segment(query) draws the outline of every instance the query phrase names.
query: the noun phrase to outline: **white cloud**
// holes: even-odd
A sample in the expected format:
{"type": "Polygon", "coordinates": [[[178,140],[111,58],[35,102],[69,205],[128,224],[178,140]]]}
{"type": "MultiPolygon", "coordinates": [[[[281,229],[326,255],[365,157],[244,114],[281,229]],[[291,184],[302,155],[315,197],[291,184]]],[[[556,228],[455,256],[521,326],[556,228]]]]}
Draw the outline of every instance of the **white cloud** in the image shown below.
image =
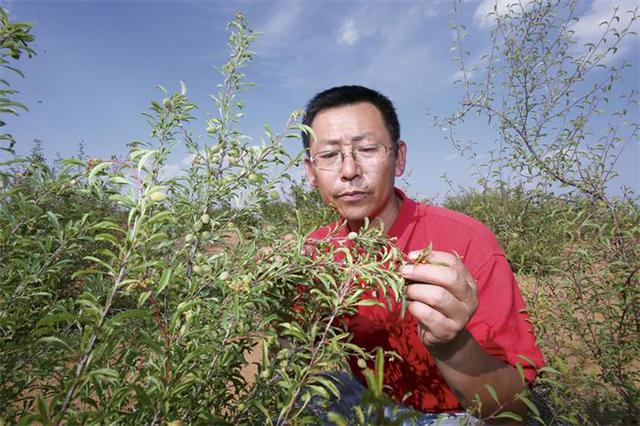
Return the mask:
{"type": "MultiPolygon", "coordinates": [[[[266,41],[270,48],[266,54],[262,46],[256,46],[262,73],[267,74],[278,87],[289,90],[302,90],[306,92],[342,84],[363,84],[391,95],[407,94],[413,98],[421,97],[433,87],[419,82],[434,81],[434,76],[442,69],[442,61],[434,56],[434,46],[440,40],[430,36],[432,27],[424,23],[445,9],[446,2],[436,0],[402,3],[407,6],[400,8],[391,3],[383,2],[366,3],[362,2],[341,2],[339,10],[331,10],[315,2],[305,3],[305,7],[299,10],[295,24],[290,19],[265,17],[266,24],[258,28],[264,33],[278,21],[290,26],[286,33],[266,41]],[[351,46],[358,47],[353,49],[345,49],[351,46]],[[409,81],[417,83],[410,86],[409,81]]],[[[273,13],[283,13],[278,9],[272,8],[273,13]]]]}
{"type": "Polygon", "coordinates": [[[355,21],[351,18],[347,18],[344,22],[339,32],[338,38],[338,42],[342,44],[351,45],[355,44],[360,38],[360,34],[355,25],[355,21]]]}
{"type": "Polygon", "coordinates": [[[160,174],[161,179],[168,179],[183,175],[187,167],[190,166],[195,156],[194,154],[185,154],[177,163],[171,162],[167,164],[161,169],[160,174]]]}
{"type": "Polygon", "coordinates": [[[274,2],[273,7],[277,9],[270,15],[266,21],[258,26],[256,29],[264,35],[256,41],[256,47],[261,56],[279,56],[279,52],[286,51],[288,47],[292,42],[291,34],[295,32],[296,26],[299,22],[301,18],[302,8],[299,2],[274,2]]]}
{"type": "MultiPolygon", "coordinates": [[[[588,10],[571,28],[574,32],[574,36],[580,47],[587,43],[592,43],[597,44],[606,29],[605,21],[611,22],[614,12],[614,8],[618,5],[617,15],[620,20],[615,23],[615,27],[621,30],[629,25],[632,14],[628,11],[633,11],[637,5],[637,0],[594,0],[588,10]]],[[[618,47],[618,56],[626,53],[631,47],[634,37],[628,37],[618,47]]],[[[607,43],[602,45],[603,51],[617,41],[617,38],[610,33],[607,38],[607,43]]],[[[631,31],[640,31],[640,25],[637,20],[632,24],[631,31]]]]}
{"type": "MultiPolygon", "coordinates": [[[[611,21],[615,7],[619,6],[617,15],[620,19],[615,26],[620,30],[629,24],[633,11],[637,6],[637,0],[593,0],[583,16],[579,17],[579,21],[571,26],[576,40],[581,47],[586,43],[596,43],[603,34],[606,25],[600,25],[605,21],[611,21]]],[[[474,21],[478,27],[485,29],[490,28],[494,25],[496,15],[503,15],[510,10],[516,13],[531,4],[534,0],[481,0],[474,14],[474,21]]],[[[617,47],[626,51],[628,51],[632,37],[628,37],[626,44],[617,47]]],[[[636,19],[630,31],[640,31],[640,23],[636,19]]],[[[608,47],[616,37],[609,33],[608,47]]]]}
{"type": "Polygon", "coordinates": [[[373,87],[395,95],[402,94],[412,96],[423,96],[425,90],[430,89],[428,84],[417,86],[406,82],[430,81],[434,73],[439,67],[439,63],[433,55],[432,40],[426,37],[425,26],[425,13],[431,9],[429,4],[417,3],[402,11],[394,13],[394,19],[389,23],[389,10],[383,10],[375,14],[365,10],[358,20],[360,22],[367,22],[367,27],[377,28],[376,33],[370,37],[375,46],[375,53],[367,56],[365,61],[361,61],[360,81],[373,87]]]}

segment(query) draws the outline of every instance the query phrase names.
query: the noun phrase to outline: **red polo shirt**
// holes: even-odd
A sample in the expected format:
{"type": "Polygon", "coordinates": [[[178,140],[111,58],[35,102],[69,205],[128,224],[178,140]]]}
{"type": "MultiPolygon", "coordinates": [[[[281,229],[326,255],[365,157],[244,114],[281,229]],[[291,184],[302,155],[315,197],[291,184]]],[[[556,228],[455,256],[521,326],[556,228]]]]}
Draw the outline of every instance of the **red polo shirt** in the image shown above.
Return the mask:
{"type": "MultiPolygon", "coordinates": [[[[396,188],[396,193],[403,200],[398,216],[389,231],[388,236],[397,238],[396,244],[405,253],[422,249],[432,243],[433,250],[458,253],[477,283],[479,307],[466,327],[480,345],[490,354],[514,366],[518,363],[523,366],[526,379],[532,381],[536,375],[536,366],[540,367],[544,362],[530,325],[521,294],[509,265],[493,233],[479,221],[457,212],[415,202],[396,188]],[[522,355],[535,362],[535,367],[518,356],[522,355]]],[[[460,411],[460,405],[442,376],[427,348],[420,343],[417,331],[417,322],[408,310],[401,318],[401,303],[395,303],[391,310],[377,306],[360,306],[356,315],[344,319],[345,326],[353,336],[352,342],[367,350],[371,350],[378,346],[386,350],[395,350],[402,359],[385,363],[384,382],[392,391],[391,396],[396,400],[410,406],[422,411],[460,411]]],[[[314,239],[323,239],[341,222],[337,222],[314,231],[308,237],[314,239]]],[[[355,359],[350,359],[350,363],[353,374],[365,382],[355,359]]],[[[349,231],[345,226],[336,236],[346,236],[349,231]]],[[[375,297],[370,292],[367,297],[375,297]]]]}

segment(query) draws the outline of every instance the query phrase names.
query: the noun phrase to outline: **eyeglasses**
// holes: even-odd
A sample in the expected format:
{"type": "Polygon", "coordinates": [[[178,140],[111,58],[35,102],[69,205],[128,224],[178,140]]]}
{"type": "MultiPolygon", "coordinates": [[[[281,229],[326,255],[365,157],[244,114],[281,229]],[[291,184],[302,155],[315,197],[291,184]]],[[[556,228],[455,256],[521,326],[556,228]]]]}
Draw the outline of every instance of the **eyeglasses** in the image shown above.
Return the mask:
{"type": "MultiPolygon", "coordinates": [[[[383,160],[391,147],[381,144],[368,144],[364,145],[358,145],[351,150],[351,155],[355,162],[364,167],[376,165],[383,160]]],[[[346,154],[341,150],[335,148],[330,150],[324,150],[316,153],[310,157],[310,161],[319,169],[324,170],[337,170],[341,168],[346,154]]]]}

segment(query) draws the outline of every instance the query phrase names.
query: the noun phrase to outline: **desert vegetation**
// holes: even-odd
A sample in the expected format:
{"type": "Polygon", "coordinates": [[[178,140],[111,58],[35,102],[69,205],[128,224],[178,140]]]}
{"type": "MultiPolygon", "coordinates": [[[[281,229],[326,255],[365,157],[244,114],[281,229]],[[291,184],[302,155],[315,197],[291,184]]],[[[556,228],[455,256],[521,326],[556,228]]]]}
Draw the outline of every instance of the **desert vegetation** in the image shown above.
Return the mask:
{"type": "MultiPolygon", "coordinates": [[[[154,137],[148,141],[131,141],[126,158],[69,158],[50,163],[36,150],[29,156],[16,156],[10,130],[0,138],[0,424],[124,423],[129,424],[312,424],[322,401],[338,392],[320,372],[346,369],[346,356],[359,356],[370,389],[350,420],[334,415],[329,417],[335,424],[366,424],[387,401],[380,379],[386,353],[364,353],[339,326],[339,318],[372,301],[358,298],[365,290],[376,289],[382,305],[401,301],[403,282],[390,266],[402,262],[402,256],[373,226],[339,241],[304,241],[310,231],[336,217],[313,192],[287,174],[303,157],[289,154],[282,143],[306,130],[299,122],[300,112],[293,112],[283,132],[266,131],[260,144],[249,144],[242,131],[242,92],[250,87],[242,70],[254,56],[250,46],[257,36],[240,13],[229,25],[229,60],[220,67],[220,83],[211,109],[220,113],[204,123],[195,122],[186,84],[181,83],[175,92],[161,86],[145,114],[154,137]],[[192,162],[173,178],[162,174],[169,154],[180,143],[190,151],[192,162]]],[[[615,162],[627,143],[637,143],[637,121],[626,111],[608,111],[606,101],[627,68],[610,65],[607,58],[616,54],[617,42],[633,35],[629,28],[617,25],[624,10],[615,10],[603,29],[603,44],[576,47],[568,23],[574,19],[572,5],[559,8],[557,2],[532,1],[496,16],[492,53],[486,57],[483,79],[464,78],[460,110],[449,117],[436,117],[437,125],[451,129],[450,140],[466,155],[474,155],[456,133],[474,113],[490,117],[500,143],[489,163],[478,165],[479,188],[461,189],[448,196],[443,205],[475,216],[494,230],[521,282],[533,324],[548,362],[536,387],[547,405],[544,414],[525,393],[519,396],[532,408],[530,418],[546,424],[631,424],[640,420],[639,214],[637,198],[630,190],[615,196],[608,185],[615,173],[615,162]],[[588,126],[595,114],[607,114],[610,125],[595,129],[588,126]],[[601,69],[594,86],[580,84],[588,74],[601,69]]],[[[11,21],[0,8],[0,66],[20,75],[18,60],[34,54],[30,24],[11,21]]],[[[1,81],[0,115],[28,113],[6,80],[1,81]]],[[[464,28],[457,25],[461,70],[465,71],[464,28]]],[[[628,105],[635,105],[637,93],[629,93],[628,105]]]]}

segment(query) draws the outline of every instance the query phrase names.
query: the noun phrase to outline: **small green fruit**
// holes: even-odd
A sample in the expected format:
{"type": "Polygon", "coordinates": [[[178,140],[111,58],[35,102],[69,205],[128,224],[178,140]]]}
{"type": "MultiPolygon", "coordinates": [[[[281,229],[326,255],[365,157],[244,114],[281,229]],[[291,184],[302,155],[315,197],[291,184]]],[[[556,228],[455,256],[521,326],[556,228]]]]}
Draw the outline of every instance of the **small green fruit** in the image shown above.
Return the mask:
{"type": "Polygon", "coordinates": [[[201,220],[203,224],[208,224],[210,220],[210,216],[206,213],[202,215],[200,219],[201,220]]]}
{"type": "Polygon", "coordinates": [[[189,242],[193,241],[194,237],[194,235],[192,234],[187,234],[185,238],[186,243],[187,242],[189,242]]]}
{"type": "Polygon", "coordinates": [[[280,196],[279,192],[278,191],[274,189],[269,192],[269,195],[270,199],[274,201],[279,200],[280,196]]]}
{"type": "Polygon", "coordinates": [[[270,379],[272,372],[270,368],[267,368],[260,373],[260,378],[264,380],[270,379]]]}
{"type": "Polygon", "coordinates": [[[248,177],[249,182],[255,183],[259,181],[260,179],[260,178],[257,174],[253,173],[251,173],[248,177]]]}
{"type": "Polygon", "coordinates": [[[163,193],[159,191],[155,191],[149,195],[149,199],[154,202],[158,202],[162,201],[166,199],[166,195],[163,193]]]}
{"type": "Polygon", "coordinates": [[[352,231],[353,232],[351,232],[347,235],[347,239],[350,240],[354,240],[356,239],[358,235],[357,233],[352,231]]]}

